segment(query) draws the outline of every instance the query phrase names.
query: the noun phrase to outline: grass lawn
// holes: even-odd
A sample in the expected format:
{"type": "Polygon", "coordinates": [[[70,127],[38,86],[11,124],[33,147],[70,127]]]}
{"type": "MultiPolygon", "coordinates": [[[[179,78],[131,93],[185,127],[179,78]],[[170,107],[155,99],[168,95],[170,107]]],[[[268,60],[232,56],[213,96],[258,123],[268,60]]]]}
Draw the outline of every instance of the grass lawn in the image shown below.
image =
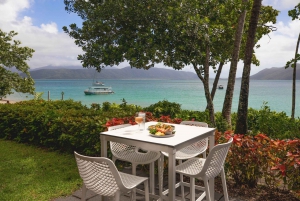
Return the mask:
{"type": "Polygon", "coordinates": [[[21,201],[29,200],[32,201],[36,200],[40,201],[45,200],[51,200],[58,197],[68,195],[77,189],[82,185],[82,181],[80,178],[75,160],[74,155],[70,154],[64,154],[48,151],[39,148],[10,141],[0,139],[0,200],[21,201]]]}

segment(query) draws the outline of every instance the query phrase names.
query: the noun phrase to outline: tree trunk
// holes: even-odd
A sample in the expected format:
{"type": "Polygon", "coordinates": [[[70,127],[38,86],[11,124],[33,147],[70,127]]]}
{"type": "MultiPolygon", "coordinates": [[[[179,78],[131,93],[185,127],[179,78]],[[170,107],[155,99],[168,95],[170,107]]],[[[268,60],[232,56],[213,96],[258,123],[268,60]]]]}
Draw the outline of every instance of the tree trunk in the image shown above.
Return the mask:
{"type": "Polygon", "coordinates": [[[205,94],[207,102],[209,114],[210,116],[210,120],[211,124],[210,125],[211,127],[215,127],[215,117],[213,101],[211,95],[209,88],[209,66],[210,52],[210,48],[208,45],[206,48],[206,57],[204,69],[204,86],[205,94]]]}
{"type": "Polygon", "coordinates": [[[204,67],[204,76],[202,76],[201,72],[198,67],[194,64],[193,65],[194,69],[197,74],[197,75],[202,82],[204,87],[205,95],[207,103],[207,108],[209,112],[210,118],[210,127],[215,127],[215,117],[213,101],[211,95],[209,88],[209,65],[210,53],[210,49],[208,45],[206,48],[206,55],[204,67]]]}
{"type": "MultiPolygon", "coordinates": [[[[222,71],[223,65],[224,67],[224,62],[220,62],[219,67],[217,71],[216,77],[215,77],[212,90],[211,91],[211,97],[212,101],[213,101],[216,90],[218,85],[218,80],[219,82],[220,75],[222,71]]],[[[208,104],[207,103],[206,110],[210,109],[209,108],[208,104]]]]}
{"type": "Polygon", "coordinates": [[[296,47],[295,56],[294,66],[293,73],[293,82],[292,97],[292,109],[291,118],[294,119],[295,113],[295,109],[296,93],[296,71],[297,59],[297,55],[299,46],[300,38],[300,32],[298,38],[298,39],[296,47]]]}
{"type": "MultiPolygon", "coordinates": [[[[222,115],[225,120],[226,118],[227,123],[231,126],[231,116],[232,102],[234,90],[236,75],[238,61],[239,59],[239,55],[242,38],[246,14],[246,8],[239,16],[237,28],[235,34],[235,38],[234,47],[232,55],[232,59],[230,69],[226,91],[226,92],[223,104],[222,115]]],[[[247,0],[243,0],[244,4],[245,4],[249,1],[247,0]]]]}
{"type": "Polygon", "coordinates": [[[216,77],[215,77],[212,90],[211,91],[211,97],[213,101],[214,97],[218,84],[218,80],[219,82],[220,75],[222,71],[223,65],[224,67],[224,62],[220,62],[219,67],[217,71],[216,77]]]}
{"type": "Polygon", "coordinates": [[[251,12],[251,16],[249,25],[249,29],[247,39],[245,52],[244,65],[242,78],[238,109],[237,115],[237,119],[235,133],[242,134],[246,134],[248,129],[247,124],[248,105],[249,89],[250,74],[251,68],[251,62],[253,53],[253,49],[255,44],[255,36],[257,28],[262,2],[262,0],[254,0],[251,12]]]}

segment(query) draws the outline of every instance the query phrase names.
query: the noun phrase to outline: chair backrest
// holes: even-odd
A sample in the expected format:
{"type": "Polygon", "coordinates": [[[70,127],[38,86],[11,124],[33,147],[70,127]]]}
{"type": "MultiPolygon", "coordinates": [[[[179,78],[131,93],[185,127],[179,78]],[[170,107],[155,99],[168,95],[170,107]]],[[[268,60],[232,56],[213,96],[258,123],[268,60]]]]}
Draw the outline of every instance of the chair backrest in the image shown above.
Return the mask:
{"type": "Polygon", "coordinates": [[[197,175],[200,177],[204,175],[205,174],[208,179],[216,177],[221,171],[224,165],[225,160],[227,156],[228,151],[232,143],[233,139],[234,138],[230,138],[228,142],[226,143],[216,145],[209,153],[209,154],[203,166],[202,171],[197,175]]]}
{"type": "Polygon", "coordinates": [[[102,157],[92,157],[84,156],[74,152],[79,172],[80,175],[87,189],[91,190],[100,195],[109,196],[113,196],[118,190],[122,191],[126,190],[121,180],[121,178],[117,169],[113,162],[110,159],[102,157]]]}
{"type": "Polygon", "coordinates": [[[208,127],[208,124],[204,122],[192,121],[183,121],[179,124],[186,125],[188,125],[202,127],[208,127]]]}
{"type": "MultiPolygon", "coordinates": [[[[136,149],[135,148],[135,146],[128,145],[121,143],[110,141],[110,148],[113,155],[120,157],[122,157],[123,154],[127,154],[127,151],[132,150],[136,149]]],[[[108,127],[108,131],[116,130],[122,128],[127,127],[132,125],[130,124],[121,124],[123,125],[119,125],[108,127]]]]}
{"type": "MultiPolygon", "coordinates": [[[[208,146],[208,138],[203,138],[205,139],[200,140],[197,142],[185,148],[188,149],[197,149],[199,152],[200,153],[204,152],[207,148],[208,146]]],[[[208,124],[204,122],[194,121],[183,121],[179,124],[184,125],[188,125],[202,127],[208,127],[208,124]]]]}

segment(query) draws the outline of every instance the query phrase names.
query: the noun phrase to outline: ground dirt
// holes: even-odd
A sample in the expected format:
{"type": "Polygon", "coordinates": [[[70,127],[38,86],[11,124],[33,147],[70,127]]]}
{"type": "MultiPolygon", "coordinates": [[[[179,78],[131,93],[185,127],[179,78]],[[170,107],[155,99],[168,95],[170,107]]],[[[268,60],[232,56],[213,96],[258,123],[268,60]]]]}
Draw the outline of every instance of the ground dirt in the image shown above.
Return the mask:
{"type": "MultiPolygon", "coordinates": [[[[226,179],[227,181],[227,186],[229,197],[232,197],[240,199],[238,200],[249,201],[300,201],[300,198],[297,198],[294,193],[288,190],[282,189],[278,189],[268,188],[267,186],[263,185],[259,185],[255,188],[248,188],[244,186],[238,186],[240,187],[235,186],[235,183],[231,180],[226,179]]],[[[218,192],[223,193],[221,179],[217,177],[216,181],[216,185],[215,190],[218,192]]]]}

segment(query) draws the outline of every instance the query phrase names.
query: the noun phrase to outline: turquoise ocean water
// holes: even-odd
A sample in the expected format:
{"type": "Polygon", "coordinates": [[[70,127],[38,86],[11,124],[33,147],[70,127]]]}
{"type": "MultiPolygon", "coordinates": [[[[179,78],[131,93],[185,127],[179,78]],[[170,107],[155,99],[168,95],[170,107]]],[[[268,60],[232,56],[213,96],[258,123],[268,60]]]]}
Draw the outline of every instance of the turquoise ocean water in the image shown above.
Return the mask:
{"type": "MultiPolygon", "coordinates": [[[[61,99],[61,93],[64,92],[64,99],[72,99],[88,106],[93,103],[114,102],[120,104],[124,97],[128,104],[133,104],[143,106],[148,106],[162,100],[167,100],[171,102],[176,102],[180,104],[182,109],[197,110],[203,111],[206,106],[206,101],[203,86],[200,80],[100,80],[107,86],[111,86],[115,93],[107,95],[85,95],[83,91],[92,85],[92,80],[35,80],[36,92],[44,92],[43,99],[48,99],[48,91],[50,91],[50,100],[56,100],[61,99]]],[[[291,111],[292,81],[282,80],[269,81],[255,80],[251,80],[250,85],[249,107],[260,109],[264,101],[273,110],[280,112],[283,111],[290,117],[291,111]]],[[[214,100],[215,111],[221,111],[223,104],[226,88],[227,80],[221,80],[218,82],[224,86],[223,90],[217,90],[214,100]]],[[[237,80],[236,83],[232,109],[233,113],[237,111],[240,85],[240,80],[237,80]]],[[[34,97],[17,93],[8,97],[7,99],[18,100],[28,100],[34,97]]],[[[300,116],[300,93],[296,93],[296,116],[300,116]]],[[[296,87],[300,90],[300,81],[297,81],[296,87]]]]}

